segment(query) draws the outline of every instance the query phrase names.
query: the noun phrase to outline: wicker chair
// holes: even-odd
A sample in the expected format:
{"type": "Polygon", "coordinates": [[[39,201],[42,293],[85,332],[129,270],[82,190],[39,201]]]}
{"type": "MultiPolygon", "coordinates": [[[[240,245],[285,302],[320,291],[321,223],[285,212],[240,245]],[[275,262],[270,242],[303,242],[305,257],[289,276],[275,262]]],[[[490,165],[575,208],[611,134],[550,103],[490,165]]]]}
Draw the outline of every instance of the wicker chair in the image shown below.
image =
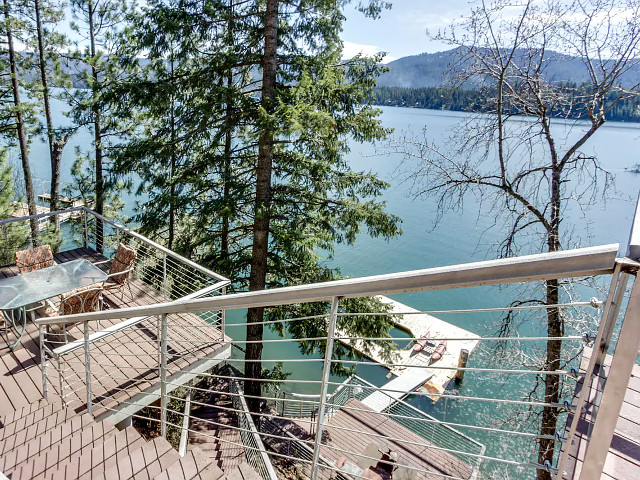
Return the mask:
{"type": "MultiPolygon", "coordinates": [[[[103,289],[101,285],[92,285],[80,288],[62,295],[57,305],[51,301],[47,301],[47,306],[44,312],[44,317],[55,317],[59,316],[100,311],[102,308],[102,299],[103,289]]],[[[68,342],[68,337],[67,328],[76,324],[62,324],[61,327],[66,343],[68,342]]]]}
{"type": "Polygon", "coordinates": [[[42,245],[42,246],[30,249],[19,251],[15,253],[15,263],[19,270],[20,274],[22,274],[56,265],[50,245],[42,245]]]}
{"type": "MultiPolygon", "coordinates": [[[[127,286],[131,297],[133,300],[133,294],[131,289],[130,280],[131,273],[134,269],[134,265],[137,258],[137,253],[135,249],[122,243],[120,243],[114,257],[111,261],[111,265],[108,274],[108,278],[103,284],[104,291],[121,291],[121,300],[124,300],[124,287],[127,286]]],[[[100,263],[107,263],[108,261],[95,263],[96,265],[100,263]]]]}
{"type": "MultiPolygon", "coordinates": [[[[23,274],[56,265],[50,245],[44,245],[34,248],[15,252],[15,263],[20,273],[23,274]]],[[[27,311],[33,320],[36,319],[33,312],[43,307],[45,303],[40,302],[27,307],[27,311]]],[[[6,325],[4,330],[7,330],[6,325]]]]}

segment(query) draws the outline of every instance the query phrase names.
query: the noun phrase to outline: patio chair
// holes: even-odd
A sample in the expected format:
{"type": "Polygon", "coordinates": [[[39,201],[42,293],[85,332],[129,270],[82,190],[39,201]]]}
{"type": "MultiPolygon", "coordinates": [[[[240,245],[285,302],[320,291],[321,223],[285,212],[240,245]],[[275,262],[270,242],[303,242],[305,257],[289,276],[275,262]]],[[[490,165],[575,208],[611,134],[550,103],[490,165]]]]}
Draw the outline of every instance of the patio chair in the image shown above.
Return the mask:
{"type": "MultiPolygon", "coordinates": [[[[47,301],[47,306],[44,312],[44,317],[55,317],[65,315],[93,312],[102,310],[102,301],[103,287],[100,285],[92,285],[80,288],[68,293],[61,295],[60,299],[56,306],[55,302],[47,301]]],[[[68,341],[68,334],[67,329],[80,322],[72,324],[62,324],[61,326],[66,344],[68,341]]]]}
{"type": "Polygon", "coordinates": [[[131,297],[133,300],[133,295],[129,281],[131,272],[134,270],[134,265],[137,258],[137,253],[135,249],[122,243],[120,243],[113,259],[95,263],[95,265],[111,262],[110,268],[108,272],[108,279],[102,284],[105,291],[121,291],[121,300],[124,300],[124,287],[127,286],[131,297]]]}
{"type": "MultiPolygon", "coordinates": [[[[20,274],[23,274],[49,267],[56,265],[50,245],[46,244],[41,246],[25,250],[15,252],[15,262],[20,274]]],[[[28,307],[27,310],[33,321],[35,318],[34,311],[40,308],[45,304],[42,303],[38,303],[28,307]]]]}
{"type": "Polygon", "coordinates": [[[29,272],[56,265],[50,245],[44,245],[30,249],[15,252],[15,263],[21,275],[29,272]]]}

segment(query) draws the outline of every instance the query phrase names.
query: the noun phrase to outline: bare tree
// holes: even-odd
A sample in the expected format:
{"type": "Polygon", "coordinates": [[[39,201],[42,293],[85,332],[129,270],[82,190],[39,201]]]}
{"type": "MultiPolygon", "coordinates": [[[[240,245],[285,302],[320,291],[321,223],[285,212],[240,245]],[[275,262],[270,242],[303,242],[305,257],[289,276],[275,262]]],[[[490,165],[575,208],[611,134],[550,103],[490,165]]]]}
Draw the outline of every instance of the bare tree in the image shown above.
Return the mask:
{"type": "MultiPolygon", "coordinates": [[[[438,198],[439,216],[453,206],[461,206],[465,195],[472,192],[490,205],[497,218],[505,221],[506,234],[499,248],[500,256],[511,256],[524,245],[552,253],[566,246],[571,231],[564,225],[568,204],[576,201],[582,208],[592,202],[598,192],[606,192],[612,177],[599,166],[598,159],[584,151],[585,144],[604,124],[611,109],[621,100],[639,95],[638,85],[631,80],[637,76],[640,59],[640,3],[634,0],[516,1],[499,0],[489,3],[484,1],[466,17],[434,37],[457,48],[459,59],[452,68],[452,80],[462,87],[479,89],[484,99],[480,113],[468,116],[454,133],[447,153],[427,137],[397,139],[393,148],[418,161],[418,168],[411,174],[418,193],[438,198]],[[579,84],[560,83],[553,74],[560,62],[569,62],[583,82],[579,84]],[[568,131],[559,139],[553,125],[560,120],[568,131]],[[566,119],[583,119],[588,121],[570,123],[566,119]]],[[[547,307],[546,321],[548,337],[563,337],[565,330],[565,318],[559,308],[547,307]]],[[[561,397],[562,386],[558,375],[548,374],[541,379],[546,404],[557,404],[561,397]]],[[[553,372],[561,367],[562,341],[548,341],[542,367],[553,372]]],[[[540,417],[540,435],[555,435],[559,410],[555,406],[545,406],[540,417]]],[[[561,283],[550,279],[544,286],[544,304],[559,305],[561,283]]],[[[537,460],[542,465],[552,463],[554,455],[554,440],[540,439],[537,460]]],[[[550,479],[548,471],[539,468],[537,478],[550,479]]]]}

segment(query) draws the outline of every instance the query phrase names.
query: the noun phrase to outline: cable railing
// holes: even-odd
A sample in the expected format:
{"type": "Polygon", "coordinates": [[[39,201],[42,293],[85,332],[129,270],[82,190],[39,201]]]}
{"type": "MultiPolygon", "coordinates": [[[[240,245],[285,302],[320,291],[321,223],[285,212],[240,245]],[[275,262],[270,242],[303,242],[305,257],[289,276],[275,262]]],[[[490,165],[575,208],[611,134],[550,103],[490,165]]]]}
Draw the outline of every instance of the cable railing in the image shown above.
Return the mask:
{"type": "MultiPolygon", "coordinates": [[[[578,368],[583,345],[610,346],[627,282],[639,266],[633,260],[616,259],[617,244],[569,251],[261,291],[201,298],[193,297],[161,303],[38,321],[41,330],[56,323],[77,323],[75,333],[90,337],[114,324],[143,316],[146,320],[129,329],[71,351],[59,369],[68,385],[65,400],[87,405],[95,416],[122,421],[133,415],[158,424],[162,435],[174,427],[187,432],[191,442],[215,438],[221,459],[242,448],[247,458],[268,458],[281,478],[296,473],[309,478],[366,478],[370,469],[383,478],[475,478],[479,472],[508,472],[520,478],[533,478],[540,469],[560,478],[561,464],[577,428],[566,418],[581,417],[587,400],[573,395],[578,382],[590,382],[599,359],[594,354],[587,370],[578,368]],[[504,302],[493,307],[425,309],[411,312],[350,310],[348,299],[453,288],[531,283],[553,278],[568,278],[612,274],[608,297],[587,302],[565,300],[560,304],[519,307],[522,323],[532,326],[520,335],[490,333],[475,316],[497,319],[514,310],[504,289],[487,291],[487,295],[504,302]],[[563,337],[551,337],[533,327],[546,319],[548,309],[557,309],[562,315],[590,317],[585,333],[568,327],[563,337]],[[414,352],[419,336],[412,339],[370,329],[361,334],[362,322],[387,322],[391,325],[432,325],[432,334],[424,343],[424,351],[414,352]],[[246,340],[243,308],[264,307],[272,314],[261,324],[285,335],[246,340]],[[561,341],[560,367],[549,370],[539,358],[549,342],[561,341]],[[557,401],[547,399],[532,387],[550,377],[558,378],[561,394],[557,401]],[[545,408],[558,418],[556,432],[542,433],[537,419],[545,408]],[[220,334],[220,324],[203,321],[202,312],[226,312],[224,336],[220,334]],[[556,452],[552,463],[538,460],[538,443],[549,442],[556,452]],[[248,376],[247,366],[257,362],[272,373],[258,381],[248,376]],[[191,411],[186,411],[175,392],[189,384],[191,411]],[[296,305],[312,303],[317,314],[295,315],[296,305]],[[248,357],[246,353],[252,344],[262,344],[263,359],[248,357]],[[446,341],[443,357],[433,360],[436,347],[446,341]],[[452,329],[439,331],[434,326],[445,318],[452,329]],[[515,349],[497,359],[496,346],[515,349]],[[155,415],[142,409],[159,399],[155,415]],[[455,325],[467,313],[472,319],[461,323],[469,330],[464,331],[455,325]],[[238,370],[232,375],[219,368],[226,363],[238,370]],[[257,432],[247,422],[248,407],[257,432]],[[392,351],[384,360],[381,351],[392,351]]],[[[596,423],[611,416],[610,406],[601,400],[596,423]]],[[[638,306],[639,289],[632,291],[625,319],[638,306]]],[[[636,338],[629,334],[618,337],[617,351],[636,338]]],[[[616,364],[632,365],[636,357],[624,354],[616,364]]]]}
{"type": "Polygon", "coordinates": [[[277,475],[268,457],[258,430],[255,425],[243,394],[242,388],[237,380],[231,379],[229,382],[229,391],[233,394],[232,399],[232,404],[237,413],[239,427],[243,444],[249,447],[245,449],[247,459],[250,465],[266,480],[277,480],[277,475]]]}
{"type": "MultiPolygon", "coordinates": [[[[50,241],[49,219],[54,216],[64,219],[59,236],[51,236],[57,243],[52,245],[58,262],[87,259],[106,272],[110,270],[113,258],[120,243],[134,249],[137,258],[126,282],[118,292],[112,293],[106,289],[101,295],[101,308],[112,311],[125,307],[182,299],[207,298],[225,294],[230,280],[193,262],[126,227],[84,207],[80,206],[61,211],[0,220],[0,254],[5,262],[12,263],[16,251],[33,246],[28,227],[29,220],[34,217],[48,228],[41,230],[41,242],[50,241]],[[98,225],[102,233],[98,234],[98,225]]],[[[95,406],[109,412],[113,407],[111,400],[129,395],[135,389],[143,391],[155,381],[148,371],[149,361],[133,362],[133,358],[143,360],[153,355],[160,359],[160,326],[155,318],[143,314],[121,321],[114,319],[107,321],[66,324],[55,322],[39,330],[44,393],[54,390],[66,405],[85,404],[90,412],[95,406]],[[111,351],[112,344],[120,347],[118,357],[128,362],[117,362],[111,351]]],[[[183,315],[176,315],[167,327],[173,336],[173,343],[167,347],[179,352],[200,355],[208,350],[202,346],[215,344],[224,338],[224,310],[203,310],[190,319],[183,315]]],[[[124,410],[130,413],[155,397],[138,395],[144,400],[138,400],[124,410]]],[[[181,365],[198,363],[182,361],[181,365]]]]}

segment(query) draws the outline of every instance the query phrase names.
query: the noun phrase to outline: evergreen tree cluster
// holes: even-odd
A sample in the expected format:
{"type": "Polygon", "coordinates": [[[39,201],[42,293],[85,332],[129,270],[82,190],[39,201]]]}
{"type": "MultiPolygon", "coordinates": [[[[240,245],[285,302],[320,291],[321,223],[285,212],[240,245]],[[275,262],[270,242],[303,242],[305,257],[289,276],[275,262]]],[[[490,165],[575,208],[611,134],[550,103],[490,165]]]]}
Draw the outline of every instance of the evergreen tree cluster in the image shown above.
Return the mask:
{"type": "MultiPolygon", "coordinates": [[[[58,196],[61,151],[79,128],[90,130],[93,142],[78,147],[72,174],[87,205],[102,215],[109,204],[116,205],[120,184],[136,185],[139,201],[134,220],[142,233],[233,280],[232,291],[253,290],[341,278],[338,270],[328,267],[319,252],[329,257],[336,243],[353,243],[360,233],[387,238],[400,234],[400,219],[386,212],[380,197],[388,185],[369,172],[354,171],[345,160],[350,141],[371,142],[388,136],[370,99],[376,76],[382,71],[381,58],[342,58],[341,27],[349,0],[150,0],[138,6],[127,0],[72,0],[65,6],[51,0],[4,0],[3,45],[0,60],[7,69],[3,81],[0,131],[19,145],[30,213],[35,213],[28,145],[39,135],[49,141],[53,199],[58,196]],[[50,100],[55,96],[69,105],[68,126],[61,128],[50,115],[50,100]],[[75,42],[54,33],[68,20],[74,32],[75,42]],[[16,41],[29,46],[25,53],[15,50],[16,41]],[[85,88],[73,89],[71,79],[85,88]],[[20,97],[26,90],[29,103],[20,97]]],[[[346,333],[370,337],[388,336],[389,321],[351,318],[343,326],[346,333]]],[[[260,342],[247,346],[247,376],[262,377],[260,342]]],[[[261,340],[264,309],[249,309],[247,340],[261,340]]],[[[389,4],[382,0],[353,0],[363,14],[376,18],[389,4]]],[[[302,322],[280,333],[311,338],[322,325],[302,322]]],[[[348,300],[344,308],[382,309],[377,300],[348,300]]],[[[298,313],[325,313],[327,304],[296,306],[298,313]]],[[[306,353],[324,350],[323,341],[301,343],[306,353]]],[[[96,246],[103,245],[103,222],[96,220],[96,246]]],[[[260,384],[248,382],[246,393],[259,394],[260,384]]],[[[40,242],[37,226],[32,222],[32,244],[40,242]]],[[[266,311],[270,315],[294,314],[290,311],[266,311]]],[[[337,346],[335,355],[351,354],[337,346]]]]}
{"type": "MultiPolygon", "coordinates": [[[[485,112],[495,99],[495,92],[487,89],[470,89],[454,87],[435,87],[413,88],[380,86],[373,89],[373,103],[380,106],[391,106],[465,112],[485,112]]],[[[554,86],[558,93],[558,102],[549,109],[551,117],[586,120],[589,116],[583,98],[589,95],[589,87],[563,83],[554,86]]],[[[619,96],[619,91],[615,90],[608,93],[607,104],[612,106],[605,115],[609,121],[632,122],[640,122],[640,101],[636,96],[624,98],[615,102],[611,101],[619,96]]],[[[523,112],[509,111],[513,113],[521,114],[523,112]]]]}

